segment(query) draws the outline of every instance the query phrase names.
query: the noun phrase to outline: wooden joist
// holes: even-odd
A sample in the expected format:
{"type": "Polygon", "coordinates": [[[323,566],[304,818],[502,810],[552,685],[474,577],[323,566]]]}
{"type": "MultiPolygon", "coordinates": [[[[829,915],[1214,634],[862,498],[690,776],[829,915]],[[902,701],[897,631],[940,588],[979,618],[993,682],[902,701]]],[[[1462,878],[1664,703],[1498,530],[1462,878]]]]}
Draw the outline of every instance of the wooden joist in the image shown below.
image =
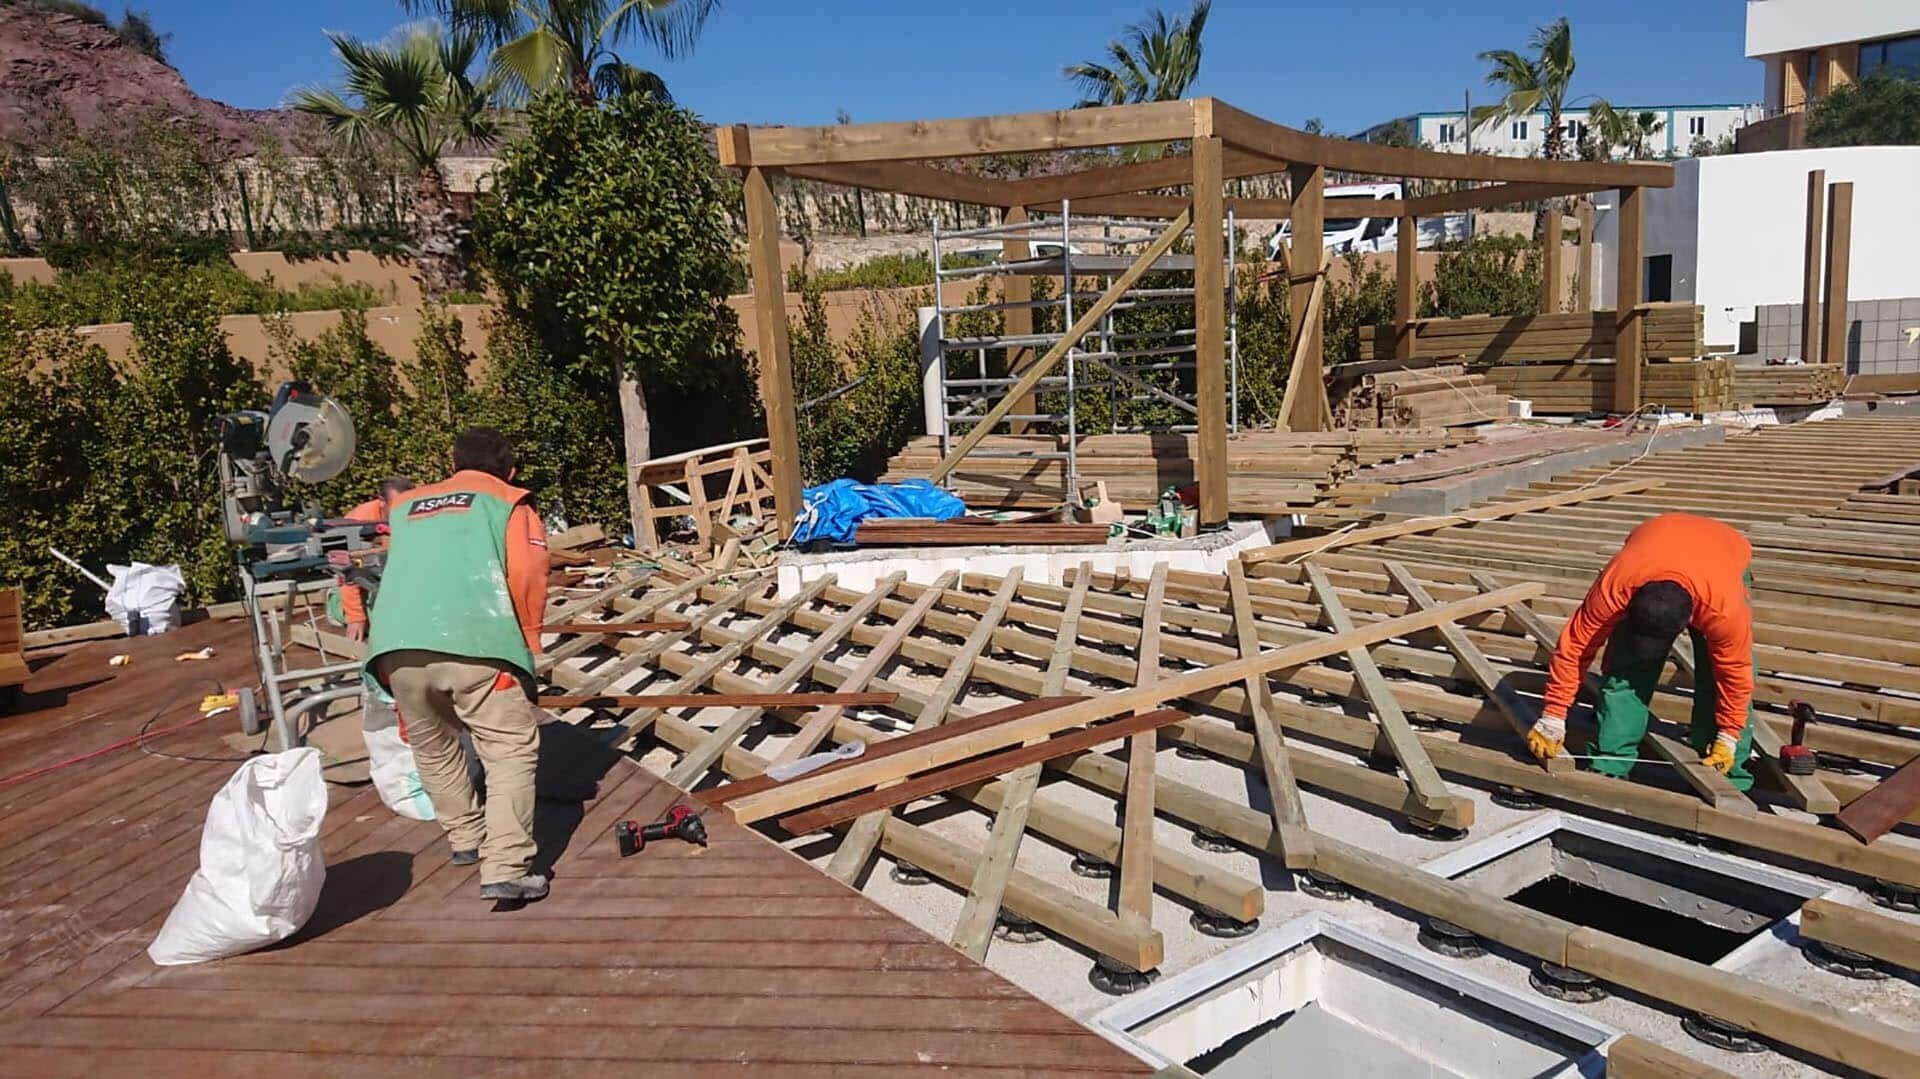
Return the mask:
{"type": "MultiPolygon", "coordinates": [[[[1027,766],[1086,751],[1101,744],[1123,738],[1152,740],[1154,730],[1188,718],[1177,709],[1159,709],[1141,712],[916,775],[897,784],[829,801],[779,819],[780,826],[792,834],[801,835],[850,821],[866,813],[887,810],[973,783],[991,779],[1027,766]]],[[[1147,889],[1151,888],[1152,852],[1150,846],[1141,851],[1139,869],[1147,889]]],[[[1151,793],[1151,783],[1130,778],[1129,786],[1151,793]]],[[[1124,912],[1141,917],[1137,901],[1124,912]]],[[[1123,828],[1122,857],[1126,857],[1127,832],[1123,828]]],[[[1145,819],[1151,821],[1151,802],[1147,801],[1145,819]]]]}
{"type": "Polygon", "coordinates": [[[1800,912],[1800,934],[1806,938],[1868,955],[1908,970],[1920,972],[1920,925],[1825,898],[1815,898],[1804,904],[1800,912]]]}
{"type": "Polygon", "coordinates": [[[764,819],[813,802],[997,749],[1030,737],[1043,736],[1133,710],[1307,662],[1354,647],[1409,634],[1539,593],[1540,586],[1519,585],[1482,597],[1465,599],[1399,618],[1378,621],[1344,634],[1329,634],[1313,641],[1262,653],[1256,657],[1184,673],[984,731],[942,740],[899,765],[892,761],[858,762],[827,777],[805,776],[783,786],[733,804],[734,816],[744,823],[764,819]]]}
{"type": "Polygon", "coordinates": [[[798,693],[776,692],[749,694],[709,693],[656,694],[542,695],[535,700],[540,707],[552,709],[589,708],[604,710],[655,707],[691,708],[752,706],[756,707],[885,706],[894,703],[896,696],[890,693],[864,692],[836,693],[798,693]]]}
{"type": "Polygon", "coordinates": [[[1276,560],[1290,560],[1347,547],[1436,531],[1462,524],[1488,521],[1591,500],[1611,498],[1648,490],[1662,485],[1660,479],[1636,479],[1521,501],[1495,504],[1440,516],[1418,518],[1393,524],[1373,526],[1331,536],[1294,540],[1243,551],[1239,559],[1247,565],[1276,560]]]}

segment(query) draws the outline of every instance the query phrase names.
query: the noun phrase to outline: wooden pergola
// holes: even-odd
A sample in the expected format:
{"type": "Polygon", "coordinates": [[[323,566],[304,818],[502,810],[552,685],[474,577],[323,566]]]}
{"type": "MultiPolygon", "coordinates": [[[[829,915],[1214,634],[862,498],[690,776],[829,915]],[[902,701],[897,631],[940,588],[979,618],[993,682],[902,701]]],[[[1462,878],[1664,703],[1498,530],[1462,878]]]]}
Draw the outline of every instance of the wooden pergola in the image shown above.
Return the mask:
{"type": "MultiPolygon", "coordinates": [[[[1471,182],[1483,185],[1421,198],[1371,202],[1369,215],[1399,218],[1397,327],[1401,355],[1411,355],[1417,217],[1617,188],[1619,212],[1616,409],[1630,412],[1639,404],[1641,363],[1634,300],[1642,291],[1640,188],[1672,186],[1673,170],[1668,164],[1564,162],[1441,153],[1322,137],[1272,123],[1209,97],[1170,102],[957,119],[808,127],[729,127],[718,132],[721,163],[743,170],[761,390],[767,414],[776,505],[782,531],[790,531],[801,506],[801,481],[779,240],[780,218],[769,181],[775,172],[821,182],[997,208],[1011,221],[1069,198],[1077,211],[1169,219],[1168,227],[1045,354],[1013,356],[1011,374],[1020,378],[934,471],[937,481],[987,435],[1155,261],[1191,228],[1194,248],[1200,521],[1215,526],[1227,519],[1227,423],[1224,216],[1230,207],[1241,217],[1292,220],[1292,250],[1314,254],[1287,263],[1295,344],[1280,424],[1290,431],[1322,431],[1332,426],[1321,353],[1325,264],[1321,252],[1325,172],[1471,182]],[[1140,145],[1183,144],[1188,153],[1043,177],[1000,181],[936,167],[930,161],[988,155],[1140,145]],[[1281,172],[1289,174],[1291,199],[1226,197],[1225,181],[1281,172]]],[[[1032,317],[1024,310],[1008,313],[1010,333],[1032,317]]]]}

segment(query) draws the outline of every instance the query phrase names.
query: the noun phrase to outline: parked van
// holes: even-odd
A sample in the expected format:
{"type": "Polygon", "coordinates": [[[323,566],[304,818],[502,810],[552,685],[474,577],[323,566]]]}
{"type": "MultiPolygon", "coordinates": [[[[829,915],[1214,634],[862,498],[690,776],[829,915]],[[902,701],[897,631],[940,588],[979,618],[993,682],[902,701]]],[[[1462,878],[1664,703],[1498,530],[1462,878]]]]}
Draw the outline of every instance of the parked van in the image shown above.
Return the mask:
{"type": "MultiPolygon", "coordinates": [[[[1402,185],[1396,181],[1380,183],[1329,187],[1324,192],[1323,246],[1337,254],[1387,252],[1398,249],[1396,219],[1393,215],[1366,216],[1367,203],[1386,200],[1397,201],[1403,197],[1402,185]]],[[[1438,217],[1421,217],[1417,223],[1418,248],[1429,249],[1444,241],[1465,239],[1467,234],[1466,214],[1450,214],[1438,217]]],[[[1290,222],[1282,222],[1268,244],[1268,258],[1276,261],[1290,234],[1290,222]]]]}

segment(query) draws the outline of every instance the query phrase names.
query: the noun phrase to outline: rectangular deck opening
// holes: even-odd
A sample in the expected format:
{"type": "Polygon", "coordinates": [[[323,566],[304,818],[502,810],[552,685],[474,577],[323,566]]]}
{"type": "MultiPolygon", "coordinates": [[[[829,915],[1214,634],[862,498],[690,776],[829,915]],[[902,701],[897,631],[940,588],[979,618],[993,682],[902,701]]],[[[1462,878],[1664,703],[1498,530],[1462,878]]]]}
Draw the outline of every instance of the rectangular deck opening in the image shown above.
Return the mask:
{"type": "Polygon", "coordinates": [[[1299,918],[1115,1005],[1094,1019],[1094,1027],[1158,1066],[1180,1064],[1201,1075],[1238,1079],[1290,1075],[1386,1075],[1473,1076],[1488,1075],[1573,1076],[1597,1071],[1598,1051],[1613,1031],[1323,915],[1299,918]]]}
{"type": "Polygon", "coordinates": [[[1824,890],[1817,882],[1687,845],[1571,816],[1555,816],[1503,833],[1428,865],[1428,870],[1510,900],[1535,911],[1709,965],[1719,964],[1793,914],[1805,900],[1824,890]]]}

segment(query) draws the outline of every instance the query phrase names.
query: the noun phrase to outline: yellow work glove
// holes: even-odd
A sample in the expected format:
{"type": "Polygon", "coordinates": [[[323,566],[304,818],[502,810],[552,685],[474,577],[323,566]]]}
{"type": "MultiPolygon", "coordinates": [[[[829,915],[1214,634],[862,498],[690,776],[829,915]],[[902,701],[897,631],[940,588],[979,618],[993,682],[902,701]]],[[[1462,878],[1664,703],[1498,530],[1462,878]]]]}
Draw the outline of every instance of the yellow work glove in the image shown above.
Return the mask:
{"type": "Polygon", "coordinates": [[[1701,764],[1713,769],[1723,775],[1728,774],[1735,763],[1734,756],[1738,744],[1739,736],[1735,733],[1720,730],[1706,755],[1701,759],[1701,764]]]}
{"type": "Polygon", "coordinates": [[[1527,732],[1525,738],[1528,750],[1539,760],[1548,761],[1559,755],[1562,750],[1566,732],[1564,717],[1552,716],[1542,716],[1527,732]]]}

